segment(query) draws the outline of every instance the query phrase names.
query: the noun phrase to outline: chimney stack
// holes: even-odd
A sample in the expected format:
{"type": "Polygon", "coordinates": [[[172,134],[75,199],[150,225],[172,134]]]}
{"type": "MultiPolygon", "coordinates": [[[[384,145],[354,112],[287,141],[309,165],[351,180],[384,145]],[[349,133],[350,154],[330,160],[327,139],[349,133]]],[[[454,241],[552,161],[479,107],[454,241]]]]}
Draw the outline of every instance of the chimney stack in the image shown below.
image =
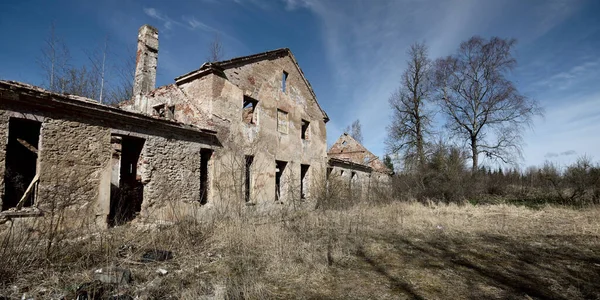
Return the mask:
{"type": "MultiPolygon", "coordinates": [[[[135,74],[133,90],[133,94],[136,99],[140,99],[140,94],[145,94],[155,89],[156,79],[156,73],[158,54],[158,30],[150,25],[144,25],[139,29],[138,38],[138,43],[135,74]]],[[[140,110],[144,110],[146,107],[137,106],[140,110]]]]}

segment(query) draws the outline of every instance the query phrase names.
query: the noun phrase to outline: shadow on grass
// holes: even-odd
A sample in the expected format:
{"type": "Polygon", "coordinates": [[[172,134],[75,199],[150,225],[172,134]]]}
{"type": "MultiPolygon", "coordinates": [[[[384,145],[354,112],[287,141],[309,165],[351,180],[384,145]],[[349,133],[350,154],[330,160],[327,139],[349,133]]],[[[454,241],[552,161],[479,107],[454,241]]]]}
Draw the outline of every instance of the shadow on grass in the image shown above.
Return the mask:
{"type": "Polygon", "coordinates": [[[369,265],[374,271],[388,279],[391,285],[392,292],[405,294],[409,296],[414,299],[422,300],[426,299],[417,292],[413,286],[406,282],[389,273],[385,265],[368,256],[360,245],[357,251],[357,256],[369,265]]]}
{"type": "MultiPolygon", "coordinates": [[[[424,274],[452,274],[445,277],[447,289],[461,298],[478,299],[495,297],[506,298],[522,298],[526,296],[541,299],[600,299],[600,249],[597,236],[555,236],[515,237],[496,235],[486,235],[474,237],[459,237],[441,233],[433,236],[409,237],[398,235],[372,236],[374,240],[392,245],[392,252],[381,257],[387,261],[378,261],[372,256],[367,255],[361,246],[357,246],[357,257],[369,264],[376,272],[388,278],[394,289],[415,299],[427,299],[427,292],[398,279],[390,274],[402,272],[402,268],[413,268],[424,274]],[[403,267],[392,269],[389,259],[395,259],[406,263],[403,267]],[[460,287],[460,283],[466,284],[468,288],[460,287]]],[[[436,297],[452,297],[449,295],[430,295],[436,297]]]]}

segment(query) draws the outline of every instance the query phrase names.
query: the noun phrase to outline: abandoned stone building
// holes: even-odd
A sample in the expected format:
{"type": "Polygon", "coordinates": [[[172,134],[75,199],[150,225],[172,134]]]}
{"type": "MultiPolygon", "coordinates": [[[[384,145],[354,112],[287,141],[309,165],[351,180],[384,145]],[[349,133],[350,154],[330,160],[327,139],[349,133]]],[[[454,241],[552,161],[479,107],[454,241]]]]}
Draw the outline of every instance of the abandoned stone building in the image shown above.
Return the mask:
{"type": "Polygon", "coordinates": [[[368,199],[373,189],[380,189],[388,184],[392,171],[386,167],[378,157],[369,151],[348,133],[344,133],[340,137],[331,147],[328,152],[328,160],[327,179],[335,178],[348,186],[353,195],[357,195],[363,199],[368,199]]]}
{"type": "Polygon", "coordinates": [[[2,212],[0,217],[9,218],[40,215],[58,207],[89,218],[78,218],[85,225],[108,226],[130,220],[137,216],[162,219],[216,207],[225,208],[250,206],[255,207],[289,204],[309,205],[325,187],[330,172],[343,172],[356,187],[359,181],[363,194],[375,179],[385,182],[389,173],[376,157],[348,135],[344,135],[327,153],[326,124],[329,118],[317,101],[315,94],[290,50],[280,49],[218,62],[205,63],[198,69],[176,78],[174,83],[155,88],[158,53],[158,30],[145,24],[139,31],[133,98],[114,107],[81,97],[53,93],[34,86],[8,81],[0,81],[0,140],[5,141],[5,146],[0,146],[0,184],[2,212]]]}

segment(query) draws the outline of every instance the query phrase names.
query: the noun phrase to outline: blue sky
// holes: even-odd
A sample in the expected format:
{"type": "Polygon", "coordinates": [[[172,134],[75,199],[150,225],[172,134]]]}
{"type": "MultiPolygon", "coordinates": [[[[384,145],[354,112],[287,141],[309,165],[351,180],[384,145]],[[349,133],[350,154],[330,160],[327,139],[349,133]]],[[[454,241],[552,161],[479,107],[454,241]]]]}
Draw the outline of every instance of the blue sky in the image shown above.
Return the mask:
{"type": "Polygon", "coordinates": [[[151,24],[159,29],[160,48],[157,85],[172,84],[173,78],[200,67],[207,55],[207,44],[216,32],[220,34],[228,58],[284,47],[291,49],[313,87],[322,106],[332,119],[328,124],[328,140],[331,144],[354,119],[359,119],[363,126],[364,144],[378,156],[384,153],[385,128],[389,123],[388,97],[398,85],[399,77],[406,65],[406,49],[416,41],[425,41],[429,46],[432,59],[453,53],[461,42],[474,35],[509,37],[519,39],[515,52],[519,65],[511,76],[522,93],[539,101],[546,110],[546,118],[536,118],[533,127],[525,133],[522,166],[542,164],[546,159],[565,165],[584,153],[600,160],[600,0],[499,0],[495,1],[467,0],[346,0],[213,0],[179,1],[46,1],[21,0],[3,4],[0,14],[0,78],[42,84],[41,72],[37,63],[44,40],[48,35],[51,21],[55,23],[57,34],[65,40],[75,60],[85,61],[84,51],[96,50],[108,36],[112,57],[130,55],[135,46],[137,30],[142,24],[151,24]]]}

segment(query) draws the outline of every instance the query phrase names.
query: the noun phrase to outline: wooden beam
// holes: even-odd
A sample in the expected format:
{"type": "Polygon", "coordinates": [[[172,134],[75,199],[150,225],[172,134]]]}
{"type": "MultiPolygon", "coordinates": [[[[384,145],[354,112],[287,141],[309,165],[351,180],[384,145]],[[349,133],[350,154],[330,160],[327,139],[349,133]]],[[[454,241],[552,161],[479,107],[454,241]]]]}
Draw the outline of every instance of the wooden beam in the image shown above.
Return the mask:
{"type": "Polygon", "coordinates": [[[39,181],[39,173],[37,173],[34,177],[32,181],[29,185],[27,189],[22,197],[16,206],[16,210],[20,210],[24,204],[25,201],[29,195],[33,190],[34,185],[39,181]]]}
{"type": "Polygon", "coordinates": [[[32,145],[26,141],[22,139],[17,138],[17,141],[22,145],[32,152],[37,155],[38,154],[38,150],[32,145]]]}

